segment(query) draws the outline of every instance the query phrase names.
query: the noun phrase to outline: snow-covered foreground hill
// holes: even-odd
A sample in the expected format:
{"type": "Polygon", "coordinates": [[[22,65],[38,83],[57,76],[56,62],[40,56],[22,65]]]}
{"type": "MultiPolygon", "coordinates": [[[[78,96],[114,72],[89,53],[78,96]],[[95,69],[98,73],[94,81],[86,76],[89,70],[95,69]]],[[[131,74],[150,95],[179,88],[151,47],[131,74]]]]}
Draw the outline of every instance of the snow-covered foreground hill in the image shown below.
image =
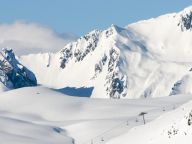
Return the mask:
{"type": "Polygon", "coordinates": [[[93,99],[78,97],[73,97],[65,95],[54,90],[43,87],[27,87],[2,93],[0,96],[0,142],[3,142],[7,144],[24,144],[28,143],[33,144],[52,144],[59,143],[71,144],[74,142],[77,144],[87,144],[92,142],[97,143],[104,143],[111,139],[127,132],[133,127],[143,124],[142,117],[137,115],[141,112],[147,112],[146,119],[147,123],[161,115],[161,114],[174,109],[180,105],[190,100],[191,100],[191,95],[181,95],[169,97],[152,99],[124,100],[100,99],[93,99]]]}
{"type": "Polygon", "coordinates": [[[107,142],[107,144],[126,144],[130,142],[133,144],[143,144],[141,143],[150,144],[189,144],[192,140],[192,101],[191,101],[186,104],[173,111],[167,113],[162,115],[157,119],[145,125],[136,127],[131,129],[129,132],[111,140],[110,142],[107,142]]]}
{"type": "Polygon", "coordinates": [[[48,54],[38,54],[19,57],[21,62],[35,73],[39,84],[42,84],[54,88],[63,89],[61,88],[71,87],[80,88],[82,87],[93,88],[92,94],[90,96],[94,98],[129,98],[158,97],[179,94],[191,94],[192,84],[191,85],[192,77],[191,71],[192,65],[192,52],[191,48],[192,42],[191,22],[192,16],[192,6],[180,12],[166,15],[129,25],[125,29],[114,25],[103,31],[95,30],[80,38],[76,42],[70,43],[64,47],[61,51],[56,54],[46,53],[48,54]]]}

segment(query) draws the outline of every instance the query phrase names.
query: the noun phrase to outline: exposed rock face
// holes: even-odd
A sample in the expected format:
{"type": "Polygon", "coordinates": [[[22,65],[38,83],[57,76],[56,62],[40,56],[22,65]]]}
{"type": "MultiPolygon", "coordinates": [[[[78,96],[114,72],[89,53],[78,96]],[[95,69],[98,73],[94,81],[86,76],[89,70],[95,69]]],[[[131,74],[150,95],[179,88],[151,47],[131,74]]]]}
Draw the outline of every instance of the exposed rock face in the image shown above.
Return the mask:
{"type": "Polygon", "coordinates": [[[191,87],[192,79],[192,75],[190,74],[183,76],[182,79],[176,82],[173,87],[170,95],[175,95],[184,93],[187,94],[192,94],[192,88],[191,90],[192,86],[191,87]]]}
{"type": "Polygon", "coordinates": [[[107,57],[105,53],[101,60],[97,63],[95,65],[95,77],[100,73],[103,71],[103,67],[104,67],[107,61],[107,57]]]}
{"type": "Polygon", "coordinates": [[[120,51],[119,53],[118,49],[112,48],[109,53],[110,59],[109,57],[108,68],[108,75],[106,77],[106,90],[108,95],[112,98],[118,98],[116,99],[126,96],[127,87],[127,83],[126,79],[127,77],[126,75],[121,73],[119,69],[120,63],[119,64],[120,58],[120,51]]]}
{"type": "Polygon", "coordinates": [[[26,67],[19,63],[15,57],[14,53],[13,53],[12,49],[6,49],[6,48],[2,50],[0,58],[0,82],[2,82],[6,87],[10,89],[14,88],[18,88],[30,86],[35,86],[37,85],[37,81],[35,75],[29,70],[26,67]]]}
{"type": "Polygon", "coordinates": [[[99,39],[100,34],[101,32],[97,30],[95,30],[82,37],[76,42],[68,44],[66,47],[61,50],[61,54],[60,58],[61,68],[65,68],[66,64],[72,59],[74,58],[76,62],[82,61],[89,53],[94,51],[97,46],[99,39]]]}
{"type": "Polygon", "coordinates": [[[192,111],[191,111],[188,116],[189,117],[185,117],[187,118],[187,122],[188,126],[191,126],[192,124],[192,111]]]}
{"type": "Polygon", "coordinates": [[[181,28],[182,31],[187,30],[191,30],[192,28],[192,8],[190,9],[191,8],[184,10],[182,15],[181,13],[181,19],[178,25],[182,27],[181,28]]]}

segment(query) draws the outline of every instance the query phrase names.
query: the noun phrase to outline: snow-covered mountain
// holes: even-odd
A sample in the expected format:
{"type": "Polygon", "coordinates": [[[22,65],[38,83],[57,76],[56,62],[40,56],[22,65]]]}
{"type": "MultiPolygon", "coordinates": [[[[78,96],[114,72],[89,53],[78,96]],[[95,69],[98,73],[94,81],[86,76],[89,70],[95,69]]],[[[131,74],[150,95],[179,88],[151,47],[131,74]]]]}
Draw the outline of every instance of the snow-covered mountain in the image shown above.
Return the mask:
{"type": "Polygon", "coordinates": [[[138,22],[127,26],[125,29],[114,25],[103,31],[95,30],[80,38],[75,42],[70,43],[64,47],[61,51],[55,54],[50,53],[29,55],[20,57],[20,61],[34,72],[39,83],[51,87],[61,89],[67,87],[82,88],[80,87],[94,88],[91,97],[98,98],[130,98],[153,97],[167,96],[172,94],[191,93],[191,84],[192,78],[191,74],[192,60],[192,52],[191,48],[192,42],[192,23],[192,7],[189,7],[178,13],[168,14],[156,18],[138,22]],[[187,87],[185,86],[187,82],[187,87]]]}
{"type": "Polygon", "coordinates": [[[14,53],[13,53],[12,49],[10,49],[4,48],[0,54],[0,91],[4,91],[5,90],[18,88],[30,86],[36,86],[37,84],[36,78],[34,74],[28,69],[20,63],[18,61],[15,57],[14,53]]]}
{"type": "Polygon", "coordinates": [[[33,54],[17,57],[11,49],[3,49],[0,55],[0,143],[13,144],[51,144],[55,143],[78,144],[97,144],[101,143],[114,144],[125,144],[129,143],[136,144],[158,144],[162,143],[177,144],[189,144],[192,140],[192,51],[191,47],[192,43],[192,7],[189,7],[180,12],[166,15],[155,18],[131,24],[124,28],[114,25],[103,31],[95,30],[83,36],[76,41],[68,44],[57,53],[45,53],[33,54]],[[90,96],[93,98],[109,98],[107,99],[92,99],[80,96],[90,96]],[[35,86],[40,83],[44,86],[35,86]],[[15,89],[6,92],[5,91],[10,89],[15,89]]]}

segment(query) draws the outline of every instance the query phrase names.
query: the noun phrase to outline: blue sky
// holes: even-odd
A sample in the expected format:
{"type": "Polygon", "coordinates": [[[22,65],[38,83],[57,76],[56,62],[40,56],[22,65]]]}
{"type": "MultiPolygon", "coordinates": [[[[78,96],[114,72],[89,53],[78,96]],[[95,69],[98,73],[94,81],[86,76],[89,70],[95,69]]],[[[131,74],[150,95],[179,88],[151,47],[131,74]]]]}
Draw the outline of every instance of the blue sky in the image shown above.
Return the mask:
{"type": "Polygon", "coordinates": [[[67,32],[76,34],[81,35],[86,33],[94,29],[103,29],[108,27],[112,24],[116,24],[120,26],[124,26],[130,23],[140,20],[158,16],[166,13],[175,12],[179,11],[188,6],[192,4],[192,0],[0,0],[0,23],[12,23],[19,20],[27,22],[32,22],[39,23],[52,28],[56,31],[60,33],[67,32]]]}

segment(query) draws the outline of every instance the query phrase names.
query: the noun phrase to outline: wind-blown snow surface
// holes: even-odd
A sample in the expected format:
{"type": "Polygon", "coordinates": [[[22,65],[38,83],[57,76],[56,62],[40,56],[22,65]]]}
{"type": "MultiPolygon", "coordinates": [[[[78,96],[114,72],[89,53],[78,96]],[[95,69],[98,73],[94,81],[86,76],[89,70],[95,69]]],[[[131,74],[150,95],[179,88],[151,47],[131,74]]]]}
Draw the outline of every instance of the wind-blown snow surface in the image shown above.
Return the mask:
{"type": "Polygon", "coordinates": [[[24,144],[28,143],[33,144],[52,144],[59,143],[71,144],[74,142],[77,144],[91,143],[91,139],[96,143],[101,143],[101,137],[106,142],[111,139],[127,132],[134,126],[140,125],[143,123],[142,118],[137,115],[142,111],[144,111],[148,113],[146,117],[147,123],[162,114],[175,108],[191,99],[191,95],[182,95],[171,97],[151,99],[125,100],[94,99],[68,96],[50,89],[42,87],[28,87],[1,93],[0,98],[0,142],[3,142],[7,144],[24,144]]]}
{"type": "Polygon", "coordinates": [[[59,89],[67,87],[94,87],[91,97],[96,98],[130,98],[153,97],[157,97],[166,96],[174,94],[186,94],[191,93],[191,89],[192,84],[187,84],[187,88],[185,87],[186,83],[191,83],[191,82],[192,52],[191,48],[192,42],[191,22],[192,14],[192,8],[190,7],[178,13],[170,14],[129,25],[125,28],[121,28],[117,26],[113,25],[106,30],[102,31],[95,30],[82,37],[75,42],[69,44],[56,54],[52,54],[50,53],[24,56],[20,57],[21,62],[28,67],[35,73],[39,83],[50,87],[59,89]]]}

